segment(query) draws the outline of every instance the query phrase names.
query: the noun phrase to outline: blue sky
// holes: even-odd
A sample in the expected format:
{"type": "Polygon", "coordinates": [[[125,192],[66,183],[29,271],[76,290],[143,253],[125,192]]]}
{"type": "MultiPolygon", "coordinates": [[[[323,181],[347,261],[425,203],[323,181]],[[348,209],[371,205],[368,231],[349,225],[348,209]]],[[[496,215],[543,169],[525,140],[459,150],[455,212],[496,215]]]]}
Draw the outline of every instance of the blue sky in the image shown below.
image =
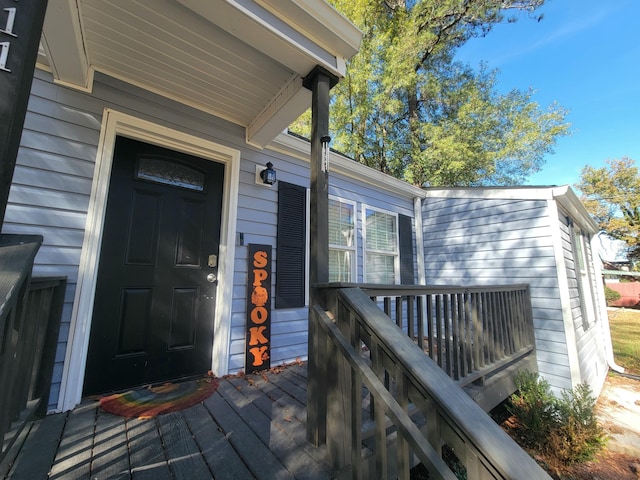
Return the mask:
{"type": "Polygon", "coordinates": [[[607,159],[631,157],[640,168],[640,0],[549,0],[538,12],[544,13],[544,19],[539,22],[520,14],[516,23],[497,25],[486,37],[472,40],[460,50],[457,59],[475,66],[485,60],[489,68],[499,69],[498,79],[500,91],[508,91],[514,88],[525,90],[532,87],[536,92],[533,98],[544,108],[555,101],[570,111],[567,119],[572,125],[572,134],[559,140],[552,154],[547,154],[544,168],[526,183],[533,185],[572,185],[579,180],[581,169],[586,165],[601,167],[607,159]]]}

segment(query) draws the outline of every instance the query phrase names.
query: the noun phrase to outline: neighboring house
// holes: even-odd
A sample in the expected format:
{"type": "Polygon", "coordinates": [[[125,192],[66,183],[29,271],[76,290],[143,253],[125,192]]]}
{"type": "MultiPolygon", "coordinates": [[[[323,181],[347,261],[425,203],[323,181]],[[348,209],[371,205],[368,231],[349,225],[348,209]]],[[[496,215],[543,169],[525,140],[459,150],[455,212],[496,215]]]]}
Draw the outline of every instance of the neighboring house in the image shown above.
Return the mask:
{"type": "MultiPolygon", "coordinates": [[[[52,2],[45,20],[43,46],[34,80],[3,228],[4,233],[40,234],[45,238],[34,265],[34,275],[67,275],[68,281],[50,402],[53,410],[68,410],[79,403],[83,395],[210,370],[218,376],[246,369],[248,358],[277,364],[307,357],[310,153],[309,143],[281,132],[311,104],[311,92],[302,85],[318,65],[339,78],[347,59],[356,52],[361,34],[324,1],[267,0],[258,2],[175,0],[114,1],[82,0],[76,2],[52,2]],[[272,163],[278,182],[267,186],[260,175],[272,163]],[[268,356],[259,348],[250,353],[252,340],[269,339],[268,356]],[[261,329],[268,315],[270,329],[261,329]]],[[[333,153],[329,163],[329,281],[347,282],[462,285],[531,283],[540,369],[555,388],[567,388],[586,380],[598,392],[606,373],[608,329],[588,240],[594,225],[569,188],[422,190],[333,153]]]]}
{"type": "Polygon", "coordinates": [[[583,382],[588,383],[596,394],[600,391],[608,370],[609,363],[613,365],[610,336],[597,250],[597,226],[570,187],[547,187],[427,189],[423,217],[426,280],[428,284],[530,284],[539,371],[557,392],[563,389],[570,389],[583,382]]]}

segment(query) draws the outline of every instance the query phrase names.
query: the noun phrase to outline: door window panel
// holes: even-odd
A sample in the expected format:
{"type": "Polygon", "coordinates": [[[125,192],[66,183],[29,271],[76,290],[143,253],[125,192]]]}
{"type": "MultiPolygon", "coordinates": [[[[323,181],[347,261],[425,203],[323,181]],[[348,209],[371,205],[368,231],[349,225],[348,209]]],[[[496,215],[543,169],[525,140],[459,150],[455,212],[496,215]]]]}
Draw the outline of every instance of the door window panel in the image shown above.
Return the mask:
{"type": "Polygon", "coordinates": [[[205,176],[204,173],[173,161],[160,158],[146,156],[138,158],[136,173],[136,179],[145,180],[196,191],[204,191],[205,176]]]}

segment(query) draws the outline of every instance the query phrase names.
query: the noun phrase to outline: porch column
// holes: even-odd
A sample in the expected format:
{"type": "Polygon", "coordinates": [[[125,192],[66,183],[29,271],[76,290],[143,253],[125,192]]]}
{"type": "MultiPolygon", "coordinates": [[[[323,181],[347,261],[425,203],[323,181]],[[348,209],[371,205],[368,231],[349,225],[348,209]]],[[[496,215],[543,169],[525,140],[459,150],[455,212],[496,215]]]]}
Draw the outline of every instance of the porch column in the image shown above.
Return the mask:
{"type": "MultiPolygon", "coordinates": [[[[326,305],[326,299],[320,292],[316,285],[328,282],[329,277],[328,260],[328,169],[323,166],[322,149],[322,138],[328,136],[329,128],[329,90],[338,82],[336,77],[320,67],[316,67],[304,80],[304,86],[312,91],[312,113],[310,179],[311,196],[310,203],[310,223],[309,302],[310,306],[318,304],[324,309],[326,305]]],[[[326,436],[326,396],[318,394],[327,390],[326,362],[318,359],[318,355],[327,348],[319,348],[317,333],[310,323],[308,340],[307,440],[314,445],[324,444],[326,436]]]]}
{"type": "Polygon", "coordinates": [[[0,0],[0,227],[3,223],[10,189],[27,108],[43,24],[47,6],[47,0],[0,0]]]}

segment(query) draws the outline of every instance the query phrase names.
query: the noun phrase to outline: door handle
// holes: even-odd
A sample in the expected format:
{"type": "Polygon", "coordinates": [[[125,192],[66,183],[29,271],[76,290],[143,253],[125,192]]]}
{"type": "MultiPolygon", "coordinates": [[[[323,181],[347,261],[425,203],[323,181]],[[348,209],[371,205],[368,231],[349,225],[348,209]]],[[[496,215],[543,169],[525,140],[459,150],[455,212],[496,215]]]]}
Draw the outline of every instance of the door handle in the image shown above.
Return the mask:
{"type": "Polygon", "coordinates": [[[209,273],[206,278],[208,282],[213,283],[218,279],[214,273],[209,273]]]}

